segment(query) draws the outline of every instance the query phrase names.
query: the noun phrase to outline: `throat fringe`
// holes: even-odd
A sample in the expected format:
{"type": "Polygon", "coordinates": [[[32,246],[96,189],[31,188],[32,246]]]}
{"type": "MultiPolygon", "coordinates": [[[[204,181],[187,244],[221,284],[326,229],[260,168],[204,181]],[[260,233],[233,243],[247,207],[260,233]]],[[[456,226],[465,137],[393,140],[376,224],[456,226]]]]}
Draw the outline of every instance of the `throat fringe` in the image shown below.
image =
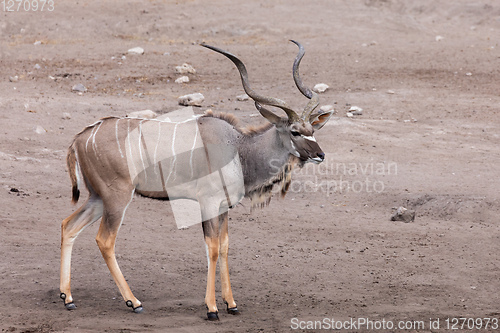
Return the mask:
{"type": "Polygon", "coordinates": [[[251,201],[251,206],[253,210],[255,207],[263,208],[269,204],[274,193],[281,193],[281,198],[285,197],[291,182],[292,172],[296,166],[302,167],[303,163],[296,156],[290,155],[289,159],[277,174],[262,185],[248,191],[247,197],[249,197],[251,201]]]}

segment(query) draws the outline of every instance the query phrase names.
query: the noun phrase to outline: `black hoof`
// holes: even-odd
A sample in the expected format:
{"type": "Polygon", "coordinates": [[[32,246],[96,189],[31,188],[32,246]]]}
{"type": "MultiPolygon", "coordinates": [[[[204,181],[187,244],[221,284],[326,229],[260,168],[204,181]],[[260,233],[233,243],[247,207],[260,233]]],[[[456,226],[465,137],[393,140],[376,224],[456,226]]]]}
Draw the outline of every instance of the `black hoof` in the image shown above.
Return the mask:
{"type": "Polygon", "coordinates": [[[76,305],[72,302],[70,303],[65,304],[66,309],[69,310],[74,310],[76,309],[76,305]]]}
{"type": "MultiPolygon", "coordinates": [[[[72,310],[76,309],[76,305],[72,302],[68,303],[64,303],[67,310],[72,310]]],[[[67,297],[65,293],[61,293],[60,296],[60,298],[64,301],[65,301],[67,297]]]]}
{"type": "Polygon", "coordinates": [[[227,313],[233,315],[240,315],[240,313],[238,309],[236,308],[238,307],[233,307],[235,308],[227,308],[227,313]]]}
{"type": "Polygon", "coordinates": [[[227,308],[227,313],[233,315],[240,315],[240,313],[238,309],[236,308],[238,307],[229,308],[229,304],[227,302],[223,302],[226,304],[227,308]]]}
{"type": "Polygon", "coordinates": [[[218,312],[207,312],[207,319],[210,321],[219,321],[218,312]]]}
{"type": "Polygon", "coordinates": [[[126,301],[126,303],[127,306],[132,308],[135,314],[136,313],[141,313],[143,312],[143,308],[142,305],[136,306],[138,307],[133,307],[133,304],[131,300],[126,301]]]}

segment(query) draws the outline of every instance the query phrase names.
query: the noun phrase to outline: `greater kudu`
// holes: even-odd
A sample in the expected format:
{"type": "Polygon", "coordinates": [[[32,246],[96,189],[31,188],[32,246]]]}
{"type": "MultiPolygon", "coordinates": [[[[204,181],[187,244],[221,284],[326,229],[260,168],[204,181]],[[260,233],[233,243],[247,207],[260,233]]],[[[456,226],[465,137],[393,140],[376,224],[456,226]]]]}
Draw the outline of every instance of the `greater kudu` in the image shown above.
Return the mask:
{"type": "Polygon", "coordinates": [[[60,295],[69,310],[76,308],[70,289],[71,254],[74,241],[83,229],[102,217],[96,240],[105,261],[127,305],[137,312],[142,312],[142,304],[132,293],[117,263],[115,255],[115,240],[126,210],[135,193],[151,198],[173,200],[180,198],[196,200],[201,208],[201,218],[208,260],[208,270],[205,302],[208,309],[208,320],[219,320],[215,297],[215,282],[216,264],[219,257],[223,299],[230,314],[239,314],[231,291],[228,268],[228,208],[235,205],[245,196],[251,198],[253,206],[269,204],[274,185],[279,188],[284,196],[290,183],[292,169],[307,162],[321,163],[326,157],[312,134],[329,120],[332,112],[313,113],[319,103],[318,95],[302,84],[299,74],[299,64],[305,52],[303,46],[293,41],[300,49],[293,65],[293,76],[298,89],[310,100],[300,116],[282,100],[259,95],[249,87],[246,68],[238,58],[230,53],[208,45],[202,45],[226,56],[234,63],[239,71],[245,92],[255,101],[255,106],[262,116],[270,122],[267,126],[251,130],[238,127],[233,115],[207,113],[202,116],[179,122],[111,117],[104,118],[77,134],[69,149],[67,162],[73,189],[73,202],[77,203],[79,196],[79,183],[83,182],[90,194],[85,204],[62,222],[61,267],[60,295]],[[193,140],[185,144],[192,147],[190,153],[183,157],[175,154],[175,148],[179,141],[186,142],[186,136],[193,140]],[[207,176],[224,168],[222,190],[214,186],[207,176]],[[280,117],[262,105],[278,107],[286,113],[287,117],[280,117]],[[239,157],[220,164],[220,154],[239,157]],[[167,149],[170,159],[159,158],[161,149],[167,149]],[[242,186],[243,191],[231,190],[242,186]]]}

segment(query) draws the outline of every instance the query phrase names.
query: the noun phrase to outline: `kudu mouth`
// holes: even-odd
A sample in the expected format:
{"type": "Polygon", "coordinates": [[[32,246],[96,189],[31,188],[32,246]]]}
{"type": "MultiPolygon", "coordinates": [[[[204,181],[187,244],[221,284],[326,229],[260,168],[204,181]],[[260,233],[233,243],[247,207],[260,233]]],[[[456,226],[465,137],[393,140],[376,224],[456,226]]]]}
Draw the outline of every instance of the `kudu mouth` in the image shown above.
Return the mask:
{"type": "Polygon", "coordinates": [[[310,162],[315,164],[319,164],[323,162],[325,158],[325,153],[322,151],[319,152],[315,154],[317,156],[310,156],[313,154],[309,154],[309,156],[305,158],[299,157],[303,162],[310,162]]]}

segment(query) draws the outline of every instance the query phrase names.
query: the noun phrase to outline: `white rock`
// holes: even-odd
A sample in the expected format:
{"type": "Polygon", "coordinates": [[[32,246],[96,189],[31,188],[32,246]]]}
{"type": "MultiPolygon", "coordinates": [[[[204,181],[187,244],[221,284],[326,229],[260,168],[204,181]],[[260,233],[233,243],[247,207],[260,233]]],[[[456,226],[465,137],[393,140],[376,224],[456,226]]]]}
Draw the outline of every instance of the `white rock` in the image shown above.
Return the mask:
{"type": "Polygon", "coordinates": [[[131,54],[136,54],[140,55],[144,54],[144,49],[140,47],[134,47],[136,48],[132,48],[128,50],[128,53],[131,54]]]}
{"type": "Polygon", "coordinates": [[[181,84],[184,83],[188,83],[190,81],[188,76],[182,76],[178,78],[175,81],[175,83],[181,84]]]}
{"type": "Polygon", "coordinates": [[[178,98],[178,102],[180,105],[189,106],[201,106],[201,105],[204,100],[204,96],[200,93],[193,93],[195,94],[190,94],[182,96],[178,98]]]}
{"type": "Polygon", "coordinates": [[[468,72],[464,75],[468,76],[472,76],[472,73],[470,72],[468,72]]]}
{"type": "Polygon", "coordinates": [[[444,37],[440,35],[437,35],[435,38],[436,41],[438,42],[444,39],[444,37]]]}
{"type": "Polygon", "coordinates": [[[157,113],[151,110],[140,110],[142,111],[137,111],[128,113],[126,116],[130,118],[135,118],[152,119],[157,117],[157,113]]]}
{"type": "Polygon", "coordinates": [[[351,109],[350,107],[349,112],[353,115],[362,115],[363,113],[363,109],[357,106],[351,106],[351,109]]]}
{"type": "Polygon", "coordinates": [[[17,75],[16,76],[10,77],[9,76],[9,81],[12,82],[17,82],[19,78],[17,75]]]}
{"type": "Polygon", "coordinates": [[[329,87],[329,86],[323,83],[318,83],[320,84],[316,84],[313,88],[313,91],[317,93],[322,93],[326,91],[329,87]]]}
{"type": "Polygon", "coordinates": [[[192,65],[185,63],[180,66],[176,66],[175,68],[175,72],[178,74],[195,74],[196,72],[196,71],[192,65]]]}
{"type": "Polygon", "coordinates": [[[35,133],[40,134],[45,134],[47,132],[42,126],[38,125],[34,128],[35,133]]]}
{"type": "Polygon", "coordinates": [[[42,68],[41,67],[38,63],[34,65],[34,69],[38,70],[42,68]]]}
{"type": "Polygon", "coordinates": [[[72,118],[71,117],[70,113],[66,112],[65,111],[62,115],[62,119],[68,120],[72,118]]]}
{"type": "Polygon", "coordinates": [[[236,97],[237,101],[245,101],[249,100],[249,96],[247,94],[244,94],[240,95],[236,97]]]}
{"type": "Polygon", "coordinates": [[[40,41],[35,41],[33,45],[37,46],[42,44],[42,42],[40,41]]]}
{"type": "Polygon", "coordinates": [[[351,112],[347,112],[346,115],[349,119],[350,118],[354,117],[354,116],[351,112]]]}
{"type": "Polygon", "coordinates": [[[395,94],[395,91],[393,90],[387,90],[387,94],[395,94]]]}
{"type": "Polygon", "coordinates": [[[322,106],[321,106],[319,110],[324,113],[327,112],[333,112],[334,110],[334,106],[332,105],[324,105],[322,106]]]}
{"type": "Polygon", "coordinates": [[[87,89],[83,84],[79,83],[80,84],[77,84],[72,87],[72,91],[77,92],[86,92],[87,90],[87,89]]]}

